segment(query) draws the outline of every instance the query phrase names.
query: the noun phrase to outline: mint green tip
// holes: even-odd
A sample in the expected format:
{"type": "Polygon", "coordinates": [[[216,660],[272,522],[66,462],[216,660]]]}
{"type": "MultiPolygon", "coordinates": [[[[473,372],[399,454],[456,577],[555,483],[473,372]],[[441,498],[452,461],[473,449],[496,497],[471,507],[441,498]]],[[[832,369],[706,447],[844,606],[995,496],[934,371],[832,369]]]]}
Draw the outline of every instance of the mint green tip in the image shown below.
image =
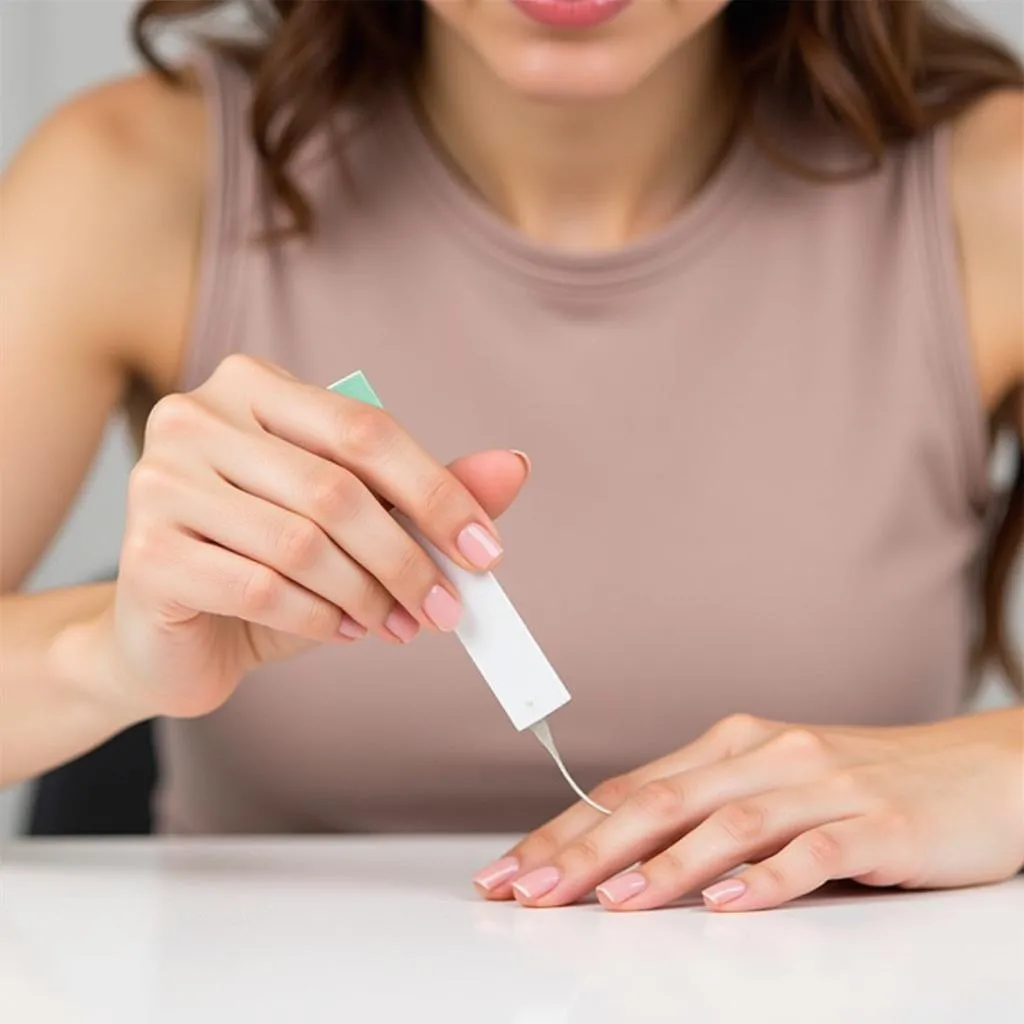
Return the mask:
{"type": "Polygon", "coordinates": [[[379,408],[383,408],[383,404],[375,392],[362,371],[356,371],[328,387],[332,392],[373,405],[379,408]]]}

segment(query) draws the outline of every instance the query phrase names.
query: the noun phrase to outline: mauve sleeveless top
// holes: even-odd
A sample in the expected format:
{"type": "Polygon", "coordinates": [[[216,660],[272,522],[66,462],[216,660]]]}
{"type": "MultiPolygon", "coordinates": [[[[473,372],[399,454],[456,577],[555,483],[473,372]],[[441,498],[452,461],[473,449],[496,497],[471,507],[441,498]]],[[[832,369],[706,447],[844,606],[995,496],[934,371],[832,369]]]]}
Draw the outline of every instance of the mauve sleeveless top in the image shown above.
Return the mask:
{"type": "MultiPolygon", "coordinates": [[[[247,79],[224,59],[203,57],[199,65],[212,115],[214,153],[196,318],[181,387],[194,388],[231,352],[253,353],[323,386],[358,368],[364,370],[392,413],[443,462],[478,449],[516,447],[531,454],[535,473],[501,524],[507,555],[499,577],[574,697],[552,720],[567,764],[587,786],[679,747],[732,711],[802,722],[884,725],[932,720],[958,712],[967,687],[977,553],[987,492],[985,419],[972,374],[949,199],[947,130],[893,150],[881,171],[845,184],[815,185],[778,169],[741,136],[703,192],[666,228],[611,254],[571,255],[534,244],[492,215],[451,169],[401,101],[348,146],[349,183],[331,162],[309,163],[302,178],[320,221],[317,235],[273,248],[259,242],[258,164],[246,132],[247,79]]],[[[223,708],[200,720],[161,722],[158,827],[173,832],[525,830],[571,803],[571,794],[533,736],[516,733],[454,637],[429,635],[402,649],[371,640],[343,649],[319,649],[254,673],[223,708]]],[[[793,131],[799,155],[827,164],[843,147],[793,131]]]]}

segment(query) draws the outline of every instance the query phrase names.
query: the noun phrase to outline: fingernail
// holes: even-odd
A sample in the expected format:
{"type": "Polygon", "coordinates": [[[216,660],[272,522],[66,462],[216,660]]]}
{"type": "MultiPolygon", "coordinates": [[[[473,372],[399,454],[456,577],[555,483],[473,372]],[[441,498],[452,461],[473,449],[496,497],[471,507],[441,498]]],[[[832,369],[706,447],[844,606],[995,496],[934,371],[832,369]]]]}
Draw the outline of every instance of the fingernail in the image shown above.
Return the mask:
{"type": "Polygon", "coordinates": [[[458,601],[445,589],[439,585],[435,585],[428,594],[424,602],[423,608],[425,613],[439,630],[446,632],[450,632],[455,629],[461,619],[461,607],[458,601]]]}
{"type": "Polygon", "coordinates": [[[520,461],[524,464],[527,480],[532,473],[532,464],[530,459],[526,453],[520,450],[512,449],[511,452],[520,459],[520,461]]]}
{"type": "Polygon", "coordinates": [[[540,868],[528,873],[513,883],[513,889],[517,895],[525,899],[535,900],[541,898],[555,888],[561,878],[561,874],[557,868],[549,866],[540,868]]]}
{"type": "Polygon", "coordinates": [[[341,622],[338,630],[341,635],[354,640],[362,639],[366,634],[367,630],[347,614],[343,614],[341,622]]]}
{"type": "Polygon", "coordinates": [[[705,901],[715,907],[721,906],[734,900],[746,893],[747,886],[743,881],[733,878],[718,882],[704,890],[702,894],[705,901]]]}
{"type": "Polygon", "coordinates": [[[473,883],[486,891],[490,891],[515,876],[519,870],[519,861],[513,857],[504,857],[485,867],[475,874],[472,879],[473,883]]]}
{"type": "Polygon", "coordinates": [[[480,569],[490,568],[502,555],[503,549],[491,535],[481,526],[477,524],[471,524],[462,530],[457,539],[457,546],[460,552],[470,564],[480,569]]]}
{"type": "Polygon", "coordinates": [[[597,888],[597,893],[613,904],[620,904],[642,892],[647,886],[647,879],[641,872],[630,872],[610,879],[597,888]]]}
{"type": "Polygon", "coordinates": [[[402,607],[396,606],[385,621],[384,625],[387,630],[403,643],[409,643],[417,634],[419,626],[415,619],[402,607]]]}

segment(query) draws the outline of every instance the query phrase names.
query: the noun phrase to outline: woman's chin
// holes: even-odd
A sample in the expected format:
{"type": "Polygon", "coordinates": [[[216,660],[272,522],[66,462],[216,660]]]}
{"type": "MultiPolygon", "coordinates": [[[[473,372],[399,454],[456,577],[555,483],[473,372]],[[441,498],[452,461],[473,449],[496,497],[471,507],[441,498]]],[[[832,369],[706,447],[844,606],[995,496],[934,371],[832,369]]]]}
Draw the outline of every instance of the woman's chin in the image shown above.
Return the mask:
{"type": "Polygon", "coordinates": [[[727,0],[649,0],[623,5],[614,0],[603,0],[599,3],[558,4],[553,0],[527,0],[499,3],[489,0],[427,0],[431,16],[428,30],[442,46],[436,47],[439,59],[450,60],[458,50],[451,46],[455,39],[507,87],[527,97],[554,102],[598,102],[628,95],[682,48],[701,34],[727,5],[727,0]],[[522,11],[528,2],[533,13],[586,15],[588,11],[608,14],[606,22],[591,28],[561,29],[545,26],[522,11]]]}
{"type": "Polygon", "coordinates": [[[522,47],[517,53],[503,52],[498,59],[488,61],[494,74],[510,89],[524,96],[538,101],[556,103],[576,103],[599,102],[623,96],[635,89],[644,78],[643,68],[614,51],[614,47],[593,45],[574,49],[565,45],[534,44],[522,47]]]}

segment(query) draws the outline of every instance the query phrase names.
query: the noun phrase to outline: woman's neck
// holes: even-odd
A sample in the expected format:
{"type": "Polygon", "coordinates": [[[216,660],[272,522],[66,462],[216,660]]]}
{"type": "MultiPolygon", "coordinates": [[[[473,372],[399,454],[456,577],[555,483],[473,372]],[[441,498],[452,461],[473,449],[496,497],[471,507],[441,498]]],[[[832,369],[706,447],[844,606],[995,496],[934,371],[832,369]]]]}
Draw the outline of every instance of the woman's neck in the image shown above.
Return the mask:
{"type": "Polygon", "coordinates": [[[519,94],[494,76],[479,57],[437,19],[432,19],[421,99],[434,133],[472,184],[501,215],[534,240],[566,250],[591,251],[613,249],[664,224],[702,187],[717,165],[727,145],[735,119],[735,91],[725,69],[717,23],[709,26],[627,95],[606,99],[565,103],[547,102],[519,94]]]}

